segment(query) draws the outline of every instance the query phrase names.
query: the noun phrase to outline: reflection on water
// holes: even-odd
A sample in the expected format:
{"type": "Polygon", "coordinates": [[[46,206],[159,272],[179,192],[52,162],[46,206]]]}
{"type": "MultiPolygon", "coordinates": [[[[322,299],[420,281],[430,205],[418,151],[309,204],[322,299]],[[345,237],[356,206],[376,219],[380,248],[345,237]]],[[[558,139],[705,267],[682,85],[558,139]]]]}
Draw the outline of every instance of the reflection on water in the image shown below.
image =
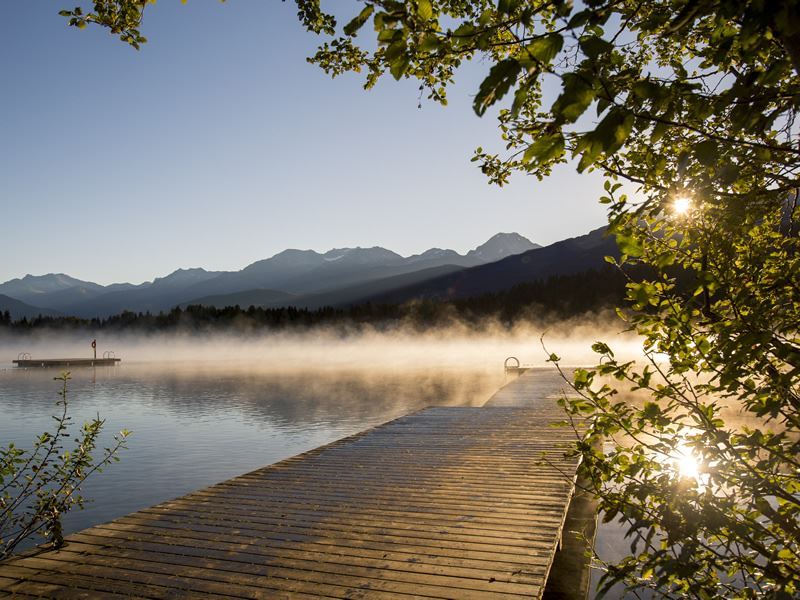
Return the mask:
{"type": "MultiPolygon", "coordinates": [[[[83,510],[67,514],[64,525],[67,533],[135,511],[299,453],[430,405],[482,405],[503,382],[502,369],[455,369],[316,372],[296,370],[282,375],[239,364],[170,365],[166,367],[128,363],[117,367],[73,370],[69,390],[70,410],[76,426],[99,413],[106,421],[106,436],[125,428],[134,432],[120,461],[84,485],[84,496],[96,499],[83,510]]],[[[34,437],[51,427],[59,385],[53,379],[59,370],[39,369],[0,371],[0,445],[13,442],[28,449],[34,437]]]]}

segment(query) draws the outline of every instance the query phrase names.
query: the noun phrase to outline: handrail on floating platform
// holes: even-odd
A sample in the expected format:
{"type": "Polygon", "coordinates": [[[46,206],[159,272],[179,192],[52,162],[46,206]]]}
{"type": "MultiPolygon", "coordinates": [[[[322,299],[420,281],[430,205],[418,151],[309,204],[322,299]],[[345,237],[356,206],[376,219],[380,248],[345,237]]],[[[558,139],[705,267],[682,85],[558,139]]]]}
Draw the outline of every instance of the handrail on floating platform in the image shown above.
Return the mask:
{"type": "Polygon", "coordinates": [[[504,364],[504,370],[505,374],[521,374],[530,369],[532,367],[522,366],[520,360],[514,356],[510,356],[505,359],[504,364]],[[516,364],[509,364],[511,360],[516,364]]]}

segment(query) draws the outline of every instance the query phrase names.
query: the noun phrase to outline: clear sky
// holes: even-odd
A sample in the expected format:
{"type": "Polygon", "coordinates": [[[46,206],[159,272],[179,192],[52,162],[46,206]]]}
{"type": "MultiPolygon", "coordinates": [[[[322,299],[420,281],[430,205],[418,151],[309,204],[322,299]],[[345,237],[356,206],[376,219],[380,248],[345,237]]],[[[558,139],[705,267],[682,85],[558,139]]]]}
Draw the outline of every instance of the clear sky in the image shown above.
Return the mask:
{"type": "Polygon", "coordinates": [[[104,284],[120,281],[142,282],[180,268],[237,269],[289,247],[324,251],[334,247],[381,245],[408,256],[434,246],[466,251],[498,232],[516,231],[541,245],[581,234],[605,223],[599,177],[580,175],[566,166],[544,182],[520,176],[503,189],[490,186],[470,159],[475,146],[497,147],[496,121],[473,115],[470,104],[486,66],[478,64],[465,69],[446,109],[425,100],[419,110],[417,85],[388,78],[374,90],[364,93],[359,75],[332,80],[306,60],[319,41],[296,21],[294,2],[234,0],[228,2],[163,0],[147,9],[143,32],[150,40],[139,53],[98,28],[70,29],[57,10],[80,4],[74,0],[15,1],[13,12],[0,21],[0,253],[0,282],[25,275],[60,272],[104,284]]]}

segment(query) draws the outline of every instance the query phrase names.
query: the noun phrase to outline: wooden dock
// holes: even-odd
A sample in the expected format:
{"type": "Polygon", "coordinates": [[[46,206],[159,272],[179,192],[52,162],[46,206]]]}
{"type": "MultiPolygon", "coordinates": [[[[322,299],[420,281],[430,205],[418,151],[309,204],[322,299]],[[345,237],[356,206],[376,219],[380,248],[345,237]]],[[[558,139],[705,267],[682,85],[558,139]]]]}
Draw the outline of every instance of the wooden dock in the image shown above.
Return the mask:
{"type": "Polygon", "coordinates": [[[11,362],[18,367],[30,368],[55,367],[82,367],[89,366],[93,367],[100,366],[113,366],[120,362],[121,358],[57,358],[35,359],[31,358],[29,359],[16,359],[11,362]]]}
{"type": "MultiPolygon", "coordinates": [[[[132,597],[155,598],[415,598],[492,599],[540,598],[561,537],[578,461],[563,453],[574,438],[570,430],[549,425],[562,417],[551,398],[531,399],[520,391],[523,406],[490,406],[479,408],[430,408],[242,476],[69,536],[63,549],[19,557],[0,564],[0,596],[78,598],[132,597]]],[[[525,388],[534,374],[526,374],[505,388],[497,398],[525,388]]]]}

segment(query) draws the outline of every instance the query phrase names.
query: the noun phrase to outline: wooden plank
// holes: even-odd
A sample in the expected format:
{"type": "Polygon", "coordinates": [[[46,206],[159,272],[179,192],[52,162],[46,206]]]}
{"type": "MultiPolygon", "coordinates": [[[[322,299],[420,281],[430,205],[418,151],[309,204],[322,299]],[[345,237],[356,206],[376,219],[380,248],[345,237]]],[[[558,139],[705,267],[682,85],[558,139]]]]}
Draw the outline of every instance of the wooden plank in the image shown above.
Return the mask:
{"type": "Polygon", "coordinates": [[[415,535],[415,532],[405,532],[389,529],[385,530],[349,527],[343,524],[337,524],[327,529],[306,527],[292,524],[282,531],[278,532],[249,525],[245,527],[228,527],[189,522],[179,523],[138,519],[134,514],[119,523],[130,525],[134,528],[149,526],[176,532],[189,531],[199,534],[226,536],[230,539],[246,540],[252,543],[271,534],[287,539],[314,537],[330,537],[335,539],[342,536],[389,544],[394,543],[427,547],[434,549],[439,547],[457,550],[479,550],[502,554],[527,555],[540,555],[551,551],[551,536],[543,545],[532,542],[516,544],[500,541],[460,539],[450,534],[439,535],[429,532],[423,532],[415,535]]]}
{"type": "Polygon", "coordinates": [[[331,537],[295,534],[288,540],[286,536],[265,534],[257,537],[248,538],[237,536],[207,534],[189,530],[175,530],[142,526],[127,526],[113,523],[96,527],[85,531],[100,535],[106,532],[121,539],[135,539],[141,536],[156,540],[162,540],[166,543],[189,543],[205,547],[210,545],[216,546],[228,545],[236,551],[258,553],[260,548],[267,544],[272,548],[301,548],[307,545],[319,545],[331,547],[331,551],[342,552],[357,550],[370,550],[383,553],[398,552],[407,553],[425,558],[436,557],[516,564],[520,569],[539,562],[549,562],[549,552],[531,552],[527,554],[494,551],[488,547],[453,548],[443,545],[428,545],[418,542],[386,538],[371,539],[367,536],[352,537],[344,533],[331,537]]]}
{"type": "Polygon", "coordinates": [[[71,551],[80,553],[80,559],[116,562],[116,559],[126,559],[119,563],[129,565],[135,564],[144,565],[143,569],[154,568],[150,563],[158,563],[157,569],[170,570],[165,565],[176,567],[201,567],[207,571],[204,576],[230,582],[232,575],[235,583],[242,580],[235,575],[255,575],[260,582],[265,577],[281,577],[290,572],[304,572],[304,576],[315,577],[317,573],[328,575],[327,580],[353,578],[379,579],[397,584],[399,589],[405,583],[428,585],[438,576],[435,580],[439,585],[470,591],[495,591],[515,595],[524,595],[531,590],[531,581],[514,581],[506,577],[493,577],[494,581],[479,577],[477,571],[458,573],[452,569],[443,569],[436,572],[428,572],[417,569],[408,569],[405,564],[391,565],[383,561],[376,561],[373,565],[359,564],[355,565],[339,561],[334,562],[315,560],[308,557],[290,557],[282,554],[269,561],[244,561],[227,558],[214,558],[198,555],[183,555],[165,552],[157,553],[113,546],[88,544],[73,544],[71,551]]]}
{"type": "Polygon", "coordinates": [[[0,596],[81,598],[123,595],[157,598],[204,596],[220,598],[272,598],[276,597],[513,599],[540,597],[559,542],[578,460],[564,454],[574,439],[571,430],[550,425],[562,417],[552,398],[532,398],[535,388],[527,374],[500,390],[495,408],[432,407],[381,426],[68,537],[64,548],[16,558],[0,564],[0,596]]]}
{"type": "Polygon", "coordinates": [[[424,527],[448,526],[458,528],[460,532],[475,535],[501,537],[514,537],[515,530],[522,536],[527,532],[543,527],[559,517],[558,512],[536,512],[532,509],[529,513],[515,514],[498,511],[498,516],[483,516],[477,513],[468,512],[468,507],[460,515],[457,508],[449,509],[448,513],[425,512],[425,507],[404,508],[390,505],[384,510],[382,505],[377,506],[364,503],[355,503],[351,505],[301,504],[264,504],[271,514],[265,515],[263,509],[249,510],[246,505],[239,503],[237,507],[225,511],[225,498],[214,504],[205,503],[181,506],[180,502],[147,510],[150,515],[158,516],[170,514],[172,510],[209,516],[232,517],[238,520],[250,519],[255,523],[271,524],[278,520],[295,519],[299,521],[312,522],[324,519],[328,522],[333,519],[346,517],[356,509],[360,512],[356,518],[366,526],[385,523],[388,518],[404,527],[408,523],[424,527]]]}
{"type": "Polygon", "coordinates": [[[300,548],[250,547],[243,551],[230,549],[236,545],[199,543],[190,545],[173,539],[168,543],[146,537],[138,539],[113,537],[111,542],[102,536],[77,533],[73,538],[73,544],[84,543],[91,545],[111,547],[115,550],[130,549],[165,555],[193,556],[248,563],[267,563],[284,557],[338,564],[373,567],[381,565],[397,569],[403,568],[410,571],[431,574],[453,574],[470,579],[481,569],[500,581],[531,583],[531,571],[526,571],[511,563],[501,563],[489,564],[484,561],[432,557],[424,554],[395,552],[389,553],[338,547],[333,550],[326,546],[309,544],[300,548]]]}
{"type": "MultiPolygon", "coordinates": [[[[14,598],[30,596],[52,598],[80,598],[111,597],[115,598],[136,596],[150,598],[169,598],[174,596],[174,588],[168,587],[140,584],[130,581],[116,581],[106,578],[102,579],[37,568],[9,567],[8,572],[13,572],[15,576],[12,587],[0,588],[0,597],[10,597],[14,598]]],[[[224,598],[228,600],[230,596],[212,596],[210,598],[224,598]]]]}
{"type": "Polygon", "coordinates": [[[539,518],[531,512],[510,515],[504,512],[490,513],[477,513],[459,512],[456,507],[448,512],[432,512],[423,507],[405,506],[392,504],[378,505],[363,502],[359,504],[294,502],[281,503],[252,500],[248,503],[238,500],[234,509],[227,498],[213,497],[200,500],[194,497],[190,500],[179,500],[148,509],[148,512],[168,511],[175,508],[213,513],[220,512],[242,518],[259,518],[262,513],[278,514],[282,519],[291,514],[328,516],[332,517],[349,513],[354,507],[358,507],[360,516],[366,519],[381,519],[387,517],[408,520],[423,524],[433,524],[444,522],[468,525],[480,529],[506,531],[511,527],[517,530],[549,522],[546,518],[539,518]]]}

